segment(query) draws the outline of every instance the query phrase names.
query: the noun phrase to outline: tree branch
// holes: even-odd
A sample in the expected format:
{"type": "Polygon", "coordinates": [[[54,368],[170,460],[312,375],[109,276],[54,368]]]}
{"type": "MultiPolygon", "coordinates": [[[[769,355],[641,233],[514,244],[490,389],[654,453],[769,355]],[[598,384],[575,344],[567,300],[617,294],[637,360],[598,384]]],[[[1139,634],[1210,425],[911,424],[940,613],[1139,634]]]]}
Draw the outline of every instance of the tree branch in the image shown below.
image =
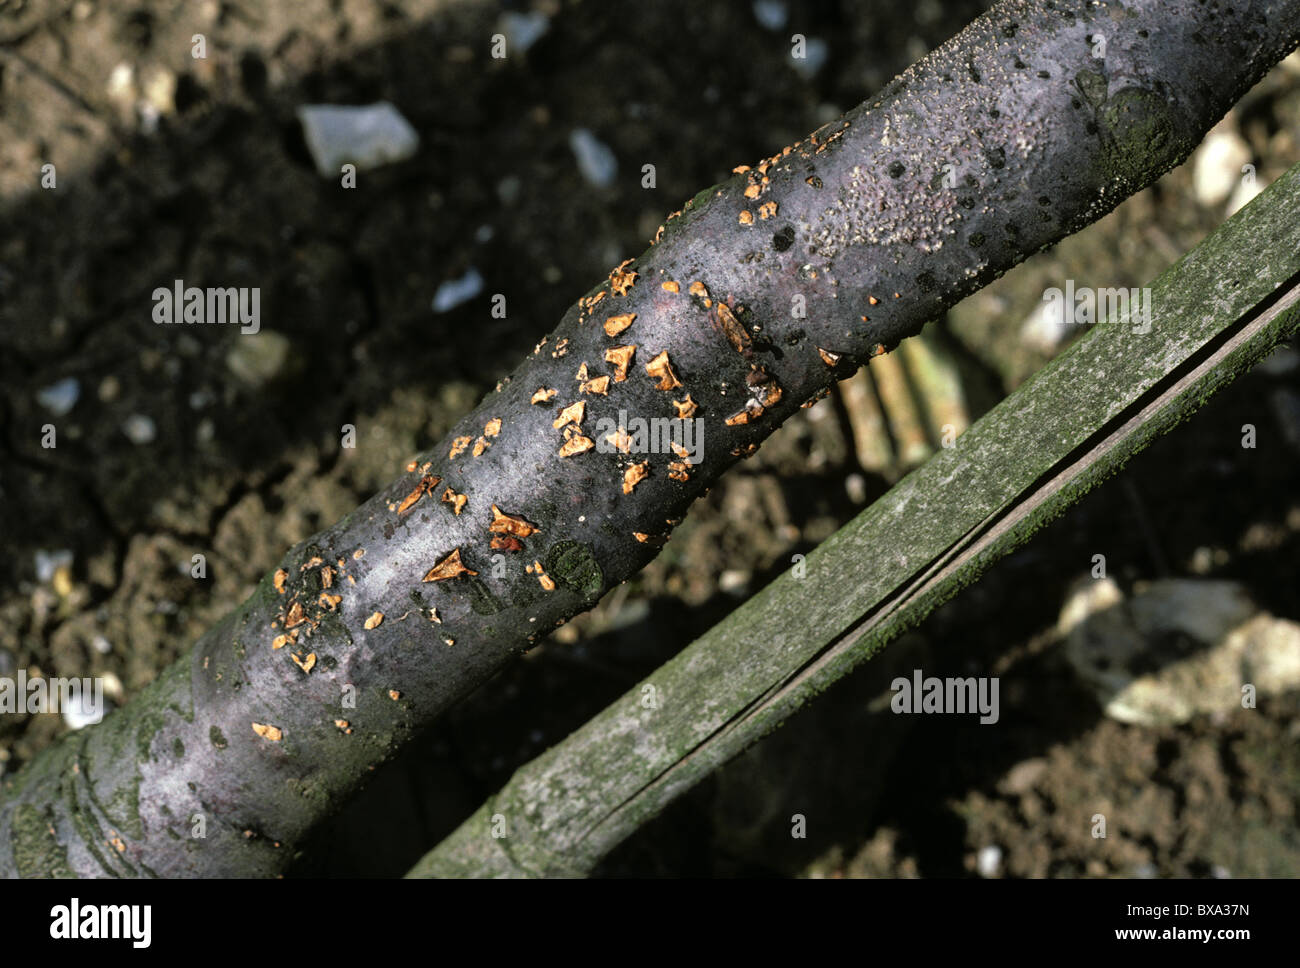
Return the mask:
{"type": "Polygon", "coordinates": [[[1116,320],[1095,328],[935,457],[811,553],[800,571],[787,572],[557,746],[515,772],[507,785],[417,864],[408,876],[579,876],[588,874],[607,853],[690,787],[772,729],[979,576],[1274,348],[1300,328],[1300,166],[1296,167],[1151,285],[1152,316],[1147,332],[1135,332],[1136,319],[1116,320]]]}

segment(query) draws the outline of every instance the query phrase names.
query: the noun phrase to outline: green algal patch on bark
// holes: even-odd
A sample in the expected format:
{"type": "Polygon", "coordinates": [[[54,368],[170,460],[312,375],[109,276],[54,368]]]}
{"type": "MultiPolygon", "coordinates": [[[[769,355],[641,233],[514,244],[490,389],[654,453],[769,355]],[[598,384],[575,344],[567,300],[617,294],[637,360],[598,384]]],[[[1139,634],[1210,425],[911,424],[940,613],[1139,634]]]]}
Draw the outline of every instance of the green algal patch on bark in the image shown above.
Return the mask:
{"type": "Polygon", "coordinates": [[[548,574],[561,583],[587,600],[597,598],[604,588],[604,574],[590,546],[573,540],[562,540],[551,548],[545,557],[545,567],[548,574]]]}
{"type": "Polygon", "coordinates": [[[1106,137],[1102,140],[1105,147],[1104,164],[1107,174],[1127,187],[1144,185],[1152,181],[1191,151],[1195,143],[1188,140],[1184,126],[1176,124],[1169,105],[1160,95],[1144,88],[1128,87],[1118,92],[1101,107],[1098,118],[1106,137]]]}
{"type": "Polygon", "coordinates": [[[15,812],[11,842],[13,847],[16,866],[19,876],[26,878],[73,878],[73,874],[67,865],[67,851],[54,835],[50,819],[31,804],[22,804],[15,812]]]}

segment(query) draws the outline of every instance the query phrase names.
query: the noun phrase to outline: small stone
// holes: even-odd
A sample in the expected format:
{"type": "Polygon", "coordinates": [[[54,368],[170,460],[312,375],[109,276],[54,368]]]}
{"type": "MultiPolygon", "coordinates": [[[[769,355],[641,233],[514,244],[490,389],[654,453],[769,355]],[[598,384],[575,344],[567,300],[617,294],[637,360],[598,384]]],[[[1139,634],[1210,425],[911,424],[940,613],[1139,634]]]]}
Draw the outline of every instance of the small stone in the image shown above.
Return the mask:
{"type": "Polygon", "coordinates": [[[577,161],[579,169],[585,180],[593,186],[602,188],[612,186],[617,175],[618,166],[617,159],[613,151],[587,128],[577,128],[570,133],[569,140],[570,147],[577,161]]]}
{"type": "Polygon", "coordinates": [[[175,75],[168,69],[159,65],[153,65],[143,71],[141,88],[144,102],[160,115],[167,115],[175,112],[175,95],[177,84],[175,75]]]}
{"type": "Polygon", "coordinates": [[[499,29],[506,39],[506,53],[507,57],[514,53],[524,54],[549,30],[550,19],[546,14],[536,11],[523,13],[511,11],[502,14],[499,20],[499,29]]]}
{"type": "Polygon", "coordinates": [[[754,0],[752,7],[755,18],[764,29],[773,32],[781,31],[785,26],[788,20],[788,8],[784,0],[754,0]]]}
{"type": "MultiPolygon", "coordinates": [[[[240,334],[227,354],[226,363],[228,370],[241,382],[255,389],[259,389],[271,383],[284,369],[289,356],[290,340],[281,333],[268,330],[261,330],[256,333],[240,334]]],[[[211,395],[199,398],[200,408],[207,402],[211,395]]],[[[195,405],[195,395],[191,395],[191,407],[195,405]]]]}
{"type": "Polygon", "coordinates": [[[79,698],[73,698],[61,711],[64,722],[71,730],[78,730],[101,722],[104,716],[113,709],[113,702],[105,697],[98,703],[94,702],[93,693],[79,698]]]}
{"type": "Polygon", "coordinates": [[[126,62],[121,62],[112,69],[106,87],[106,96],[122,111],[130,108],[136,100],[137,92],[135,81],[134,68],[126,62]]]}
{"type": "Polygon", "coordinates": [[[733,594],[742,594],[751,579],[749,572],[735,569],[729,569],[722,572],[718,580],[718,586],[720,591],[733,594]]]}
{"type": "Polygon", "coordinates": [[[136,445],[145,445],[151,443],[156,437],[156,426],[152,418],[141,414],[132,414],[123,422],[122,429],[123,433],[136,445]]]}
{"type": "Polygon", "coordinates": [[[1021,338],[1026,344],[1042,353],[1049,355],[1054,355],[1074,329],[1073,320],[1067,318],[1065,302],[1061,299],[1043,300],[1023,322],[1020,329],[1021,338]]]}
{"type": "Polygon", "coordinates": [[[80,396],[80,383],[75,377],[70,377],[59,380],[37,392],[37,401],[56,417],[64,416],[74,408],[80,396]]]}
{"type": "Polygon", "coordinates": [[[498,197],[503,205],[508,207],[516,204],[519,199],[522,189],[522,181],[518,176],[508,175],[500,180],[496,187],[498,197]]]}
{"type": "Polygon", "coordinates": [[[1195,196],[1200,204],[1207,207],[1214,207],[1228,199],[1243,177],[1242,167],[1250,162],[1252,156],[1249,146],[1235,130],[1219,130],[1210,133],[1196,151],[1193,160],[1193,179],[1195,196]]]}
{"type": "Polygon", "coordinates": [[[436,313],[444,313],[478,296],[483,290],[484,280],[476,268],[471,267],[460,278],[443,282],[436,291],[432,303],[432,310],[436,313]]]}
{"type": "Polygon", "coordinates": [[[413,156],[418,149],[419,139],[417,132],[390,102],[378,102],[374,104],[359,106],[335,105],[301,105],[296,113],[303,128],[305,139],[318,171],[323,177],[336,178],[340,176],[342,164],[352,163],[361,171],[405,160],[413,156]]]}
{"type": "Polygon", "coordinates": [[[1145,727],[1183,724],[1198,715],[1225,715],[1242,707],[1242,684],[1251,683],[1261,696],[1278,695],[1300,686],[1300,625],[1259,611],[1242,585],[1228,581],[1197,579],[1164,579],[1136,587],[1135,594],[1127,599],[1112,579],[1081,579],[1062,610],[1058,628],[1065,638],[1065,658],[1111,719],[1145,727]]]}
{"type": "Polygon", "coordinates": [[[829,56],[829,47],[824,39],[812,37],[805,40],[804,57],[792,57],[792,63],[795,69],[807,80],[812,80],[825,64],[829,56]]]}
{"type": "Polygon", "coordinates": [[[50,582],[60,570],[70,568],[74,560],[74,553],[66,548],[54,551],[46,551],[39,548],[34,555],[35,568],[37,580],[42,584],[50,582]]]}
{"type": "Polygon", "coordinates": [[[982,878],[993,878],[998,876],[1001,870],[1002,860],[1002,849],[996,845],[986,845],[978,851],[976,861],[977,871],[982,878]]]}

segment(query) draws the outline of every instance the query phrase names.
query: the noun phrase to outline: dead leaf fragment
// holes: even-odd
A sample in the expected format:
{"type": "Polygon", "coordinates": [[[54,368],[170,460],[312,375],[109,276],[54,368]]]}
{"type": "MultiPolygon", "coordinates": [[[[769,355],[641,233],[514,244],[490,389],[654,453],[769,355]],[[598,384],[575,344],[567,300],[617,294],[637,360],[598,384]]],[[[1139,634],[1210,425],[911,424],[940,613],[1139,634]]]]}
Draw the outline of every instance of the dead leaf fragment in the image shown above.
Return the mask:
{"type": "Polygon", "coordinates": [[[300,602],[294,601],[287,612],[285,622],[285,628],[289,629],[301,624],[306,620],[304,611],[300,602]]]}
{"type": "Polygon", "coordinates": [[[520,540],[512,536],[506,535],[493,537],[490,542],[490,548],[493,550],[503,550],[512,552],[516,552],[522,550],[524,546],[520,540]]]}
{"type": "Polygon", "coordinates": [[[547,403],[555,397],[557,393],[555,389],[540,387],[533,395],[530,402],[533,404],[543,404],[547,403]]]}
{"type": "Polygon", "coordinates": [[[580,385],[580,392],[599,395],[607,395],[611,378],[607,375],[603,375],[584,382],[580,385]]]}
{"type": "Polygon", "coordinates": [[[822,361],[828,366],[833,367],[839,364],[842,357],[840,354],[829,351],[820,347],[816,347],[822,361]]]}

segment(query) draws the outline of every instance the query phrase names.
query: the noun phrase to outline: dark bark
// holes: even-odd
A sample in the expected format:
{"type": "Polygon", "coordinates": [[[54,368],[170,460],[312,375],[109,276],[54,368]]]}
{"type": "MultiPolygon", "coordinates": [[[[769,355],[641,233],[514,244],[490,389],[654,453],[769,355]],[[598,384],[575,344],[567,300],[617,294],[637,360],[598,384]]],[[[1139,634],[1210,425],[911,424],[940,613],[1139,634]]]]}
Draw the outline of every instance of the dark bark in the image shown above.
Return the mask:
{"type": "Polygon", "coordinates": [[[1189,0],[1071,3],[1002,3],[866,103],[799,144],[699,195],[668,223],[659,242],[571,307],[553,334],[427,457],[351,515],[286,555],[283,593],[269,574],[255,593],[124,710],[49,750],[6,784],[0,811],[0,871],[7,874],[268,875],[280,872],[311,825],[363,782],[370,769],[515,654],[641,568],[693,499],[797,409],[873,354],[918,331],[927,319],[1031,254],[1097,218],[1179,162],[1240,95],[1300,40],[1300,0],[1258,0],[1226,6],[1189,0]],[[601,440],[601,419],[671,417],[688,393],[703,424],[704,460],[683,476],[673,454],[580,453],[561,458],[566,432],[554,426],[563,408],[583,400],[582,439],[601,440]],[[606,351],[633,344],[636,353],[621,381],[606,351]],[[535,526],[492,532],[493,506],[535,526]],[[649,473],[625,495],[625,473],[643,460],[649,473]],[[575,378],[584,363],[590,380],[610,376],[605,395],[575,378]],[[547,404],[530,403],[540,387],[558,391],[547,404]],[[463,507],[442,499],[448,488],[468,498],[463,507]],[[299,641],[274,649],[289,624],[299,641]],[[206,838],[192,837],[195,816],[206,822],[206,838]],[[1105,39],[1105,58],[1093,58],[1096,34],[1105,39]],[[450,458],[457,437],[469,438],[465,451],[450,458]],[[672,370],[651,363],[665,352],[672,370]]]}

